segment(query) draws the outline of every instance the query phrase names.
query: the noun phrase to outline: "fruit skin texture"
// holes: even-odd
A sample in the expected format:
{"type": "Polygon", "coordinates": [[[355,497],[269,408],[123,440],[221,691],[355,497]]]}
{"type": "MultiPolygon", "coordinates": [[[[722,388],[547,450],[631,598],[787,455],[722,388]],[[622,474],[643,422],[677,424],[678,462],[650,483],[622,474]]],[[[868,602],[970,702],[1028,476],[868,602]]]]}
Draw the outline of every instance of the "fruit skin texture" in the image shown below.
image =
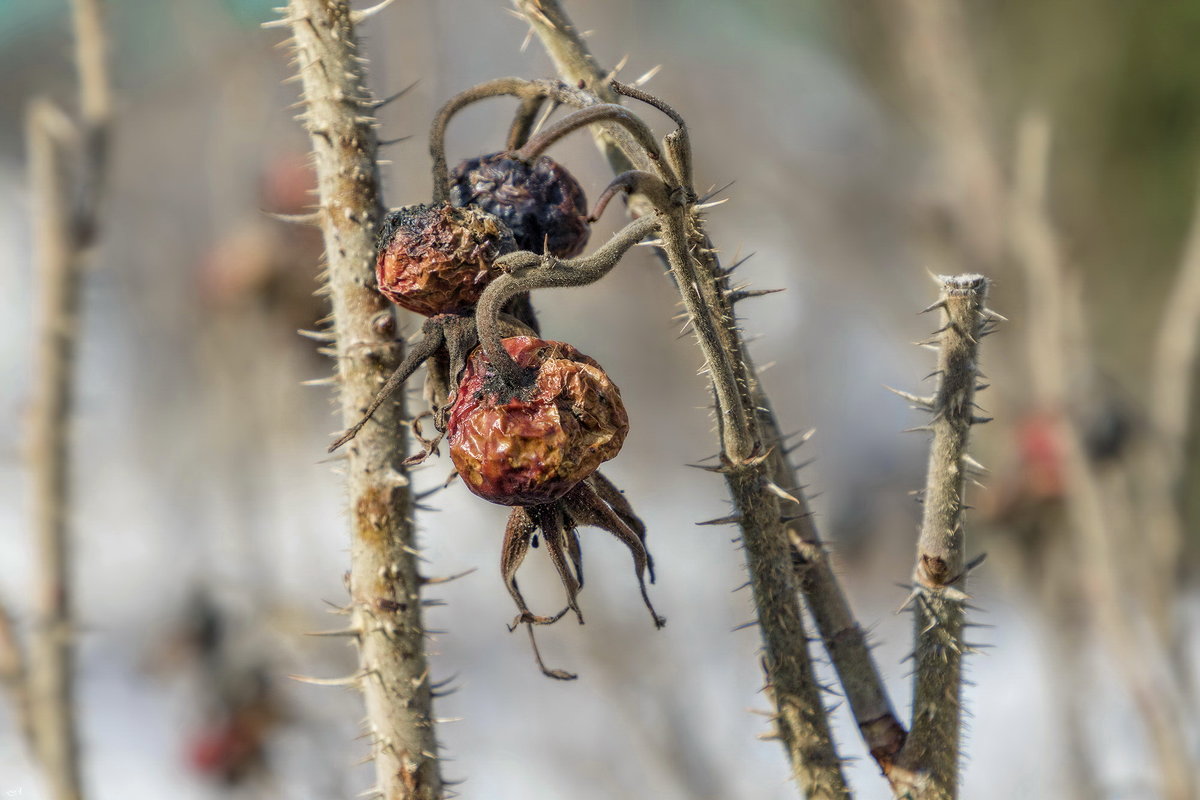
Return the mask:
{"type": "Polygon", "coordinates": [[[493,265],[497,257],[517,250],[512,234],[503,222],[480,208],[440,204],[407,206],[389,213],[383,222],[378,239],[376,274],[379,291],[392,302],[404,308],[430,317],[445,313],[461,313],[473,307],[490,281],[500,273],[493,265]]]}
{"type": "Polygon", "coordinates": [[[532,165],[510,157],[509,153],[501,152],[464,160],[451,173],[451,200],[457,206],[477,205],[502,220],[511,228],[519,249],[566,258],[581,254],[589,236],[587,201],[582,187],[566,169],[549,157],[541,156],[532,165]]]}
{"type": "Polygon", "coordinates": [[[568,344],[529,337],[504,338],[503,346],[521,367],[538,367],[535,383],[515,396],[496,378],[482,349],[477,349],[468,360],[447,425],[451,457],[466,486],[475,494],[496,504],[530,506],[556,501],[619,452],[628,431],[628,418],[617,388],[596,362],[568,344]]]}

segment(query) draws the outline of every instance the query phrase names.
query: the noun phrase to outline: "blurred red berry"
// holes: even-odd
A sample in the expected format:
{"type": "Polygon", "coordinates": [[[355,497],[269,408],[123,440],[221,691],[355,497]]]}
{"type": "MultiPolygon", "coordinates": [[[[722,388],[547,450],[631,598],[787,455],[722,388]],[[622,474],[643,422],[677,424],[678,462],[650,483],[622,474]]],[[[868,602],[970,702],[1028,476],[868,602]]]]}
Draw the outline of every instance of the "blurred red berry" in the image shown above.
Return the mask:
{"type": "Polygon", "coordinates": [[[517,249],[511,232],[503,222],[480,208],[441,204],[408,206],[389,213],[385,219],[379,235],[376,274],[379,291],[395,304],[426,316],[467,311],[476,303],[486,286],[499,273],[492,265],[499,256],[517,249]]]}
{"type": "Polygon", "coordinates": [[[500,218],[512,231],[519,249],[566,258],[578,255],[586,244],[590,232],[586,197],[580,184],[564,167],[548,157],[542,156],[532,163],[526,163],[502,152],[464,160],[451,173],[451,201],[458,206],[475,205],[500,218]]]}
{"type": "Polygon", "coordinates": [[[447,424],[452,460],[468,488],[480,497],[502,505],[536,505],[555,501],[619,452],[628,430],[628,419],[618,390],[598,364],[568,344],[529,337],[504,338],[504,347],[520,366],[538,369],[533,385],[515,396],[492,372],[484,350],[478,348],[467,362],[447,424]]]}

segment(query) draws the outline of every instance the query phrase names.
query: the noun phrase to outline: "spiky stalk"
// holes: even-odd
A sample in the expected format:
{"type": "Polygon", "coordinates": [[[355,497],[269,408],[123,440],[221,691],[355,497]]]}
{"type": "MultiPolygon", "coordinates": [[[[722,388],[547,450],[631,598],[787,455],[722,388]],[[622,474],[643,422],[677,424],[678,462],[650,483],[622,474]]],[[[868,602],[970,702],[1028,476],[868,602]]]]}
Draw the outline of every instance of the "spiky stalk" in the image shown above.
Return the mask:
{"type": "MultiPolygon", "coordinates": [[[[373,420],[347,448],[347,484],[351,529],[350,614],[359,647],[360,668],[354,679],[364,695],[380,796],[392,800],[434,800],[443,796],[432,713],[432,693],[425,652],[411,495],[406,470],[403,395],[378,410],[373,420]]],[[[345,0],[291,0],[285,21],[293,33],[305,108],[302,118],[311,138],[317,172],[320,203],[319,219],[325,241],[343,423],[348,427],[361,416],[404,354],[391,307],[374,288],[375,232],[384,211],[380,198],[373,111],[375,105],[365,85],[363,64],[354,31],[354,16],[345,0]]]]}
{"type": "Polygon", "coordinates": [[[963,638],[966,571],[962,500],[971,461],[966,452],[970,428],[985,419],[977,416],[974,398],[978,377],[979,342],[994,317],[985,307],[988,283],[982,275],[939,276],[941,287],[938,303],[944,323],[931,343],[938,347],[937,391],[924,405],[933,416],[929,426],[932,436],[911,600],[916,621],[914,658],[915,676],[912,725],[893,778],[901,796],[922,800],[949,800],[958,796],[958,769],[962,723],[962,658],[967,646],[963,638]]]}
{"type": "MultiPolygon", "coordinates": [[[[690,255],[696,266],[691,272],[699,292],[694,312],[711,321],[716,348],[735,357],[708,359],[710,374],[719,373],[739,389],[744,407],[755,411],[748,423],[757,430],[747,436],[769,450],[762,480],[748,493],[744,485],[733,489],[738,512],[727,521],[741,523],[745,535],[749,517],[746,512],[767,503],[780,508],[796,582],[803,593],[833,662],[863,738],[873,756],[886,769],[904,741],[905,730],[897,718],[862,630],[855,618],[834,571],[803,494],[797,486],[796,469],[785,446],[785,439],[734,321],[733,303],[759,293],[729,291],[727,270],[723,269],[698,215],[690,214],[687,224],[692,243],[690,255]]],[[[515,0],[550,54],[564,80],[589,86],[604,100],[616,99],[597,63],[556,0],[515,0]]],[[[596,137],[618,174],[636,155],[615,152],[611,139],[599,130],[596,137]]],[[[634,199],[630,208],[645,214],[634,199]]]]}

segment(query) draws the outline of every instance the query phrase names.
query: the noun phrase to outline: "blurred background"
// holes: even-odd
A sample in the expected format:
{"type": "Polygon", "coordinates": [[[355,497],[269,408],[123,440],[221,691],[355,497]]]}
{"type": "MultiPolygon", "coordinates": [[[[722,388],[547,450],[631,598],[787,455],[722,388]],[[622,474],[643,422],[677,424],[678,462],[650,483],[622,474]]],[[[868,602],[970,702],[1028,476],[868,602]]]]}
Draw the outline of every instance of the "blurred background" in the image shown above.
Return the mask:
{"type": "MultiPolygon", "coordinates": [[[[741,2],[574,0],[565,4],[603,65],[627,56],[626,81],[663,64],[647,88],[677,107],[692,126],[698,188],[728,185],[709,229],[727,261],[754,251],[741,276],[754,287],[788,289],[740,307],[784,427],[816,430],[803,475],[861,622],[871,628],[894,700],[907,718],[909,617],[897,614],[912,565],[926,453],[918,416],[883,386],[926,392],[934,355],[911,345],[937,326],[918,312],[937,296],[927,272],[983,271],[995,280],[992,307],[1012,320],[984,344],[988,425],[976,428],[975,455],[992,470],[970,492],[968,555],[990,554],[970,583],[985,654],[970,658],[964,797],[1167,797],[1163,774],[1199,763],[1195,707],[1199,466],[1193,428],[1159,409],[1168,384],[1191,412],[1190,371],[1162,383],[1188,328],[1187,245],[1200,170],[1200,2],[745,0],[741,2]],[[1084,462],[1071,461],[1068,436],[1082,441],[1084,462]]],[[[301,386],[331,372],[315,343],[296,335],[326,313],[315,289],[321,237],[264,214],[303,212],[312,182],[281,33],[258,28],[272,16],[269,0],[109,0],[116,105],[101,237],[83,284],[72,522],[78,626],[79,711],[84,777],[91,798],[348,798],[370,784],[356,693],[289,681],[289,673],[332,678],[355,670],[351,648],[303,633],[337,626],[348,559],[342,492],[323,450],[337,427],[327,387],[301,386]]],[[[433,674],[459,687],[436,705],[447,776],[467,798],[793,798],[779,744],[755,739],[768,728],[754,629],[732,630],[753,616],[734,530],[694,525],[729,513],[720,477],[685,467],[716,451],[696,347],[671,321],[677,296],[657,263],[641,248],[589,291],[535,295],[544,330],[599,360],[622,389],[633,429],[621,455],[606,468],[647,522],[659,577],[651,596],[670,624],[656,632],[646,619],[624,547],[601,532],[584,531],[587,626],[559,624],[539,636],[547,662],[581,674],[572,684],[543,678],[522,635],[505,630],[514,613],[496,567],[505,514],[455,486],[430,498],[419,519],[427,575],[478,571],[432,590],[433,674]]],[[[22,119],[33,96],[74,101],[68,4],[6,0],[0,10],[0,282],[8,299],[0,333],[0,599],[26,637],[36,589],[24,443],[34,372],[36,291],[22,119]]],[[[377,96],[416,86],[380,113],[383,154],[386,204],[419,203],[431,194],[425,134],[434,110],[452,94],[493,76],[549,77],[553,68],[504,0],[401,0],[361,30],[377,96]]],[[[451,127],[451,161],[501,148],[512,107],[499,99],[469,109],[451,127]]],[[[0,706],[0,796],[47,796],[8,705],[0,706]]],[[[836,713],[837,734],[860,798],[889,796],[846,711],[836,713]]],[[[610,173],[586,136],[554,150],[595,197],[610,173]]],[[[556,608],[562,588],[537,551],[521,572],[533,609],[556,608]]],[[[443,456],[416,473],[419,489],[442,483],[451,467],[443,456]]],[[[599,243],[620,221],[611,213],[592,236],[599,243]]]]}

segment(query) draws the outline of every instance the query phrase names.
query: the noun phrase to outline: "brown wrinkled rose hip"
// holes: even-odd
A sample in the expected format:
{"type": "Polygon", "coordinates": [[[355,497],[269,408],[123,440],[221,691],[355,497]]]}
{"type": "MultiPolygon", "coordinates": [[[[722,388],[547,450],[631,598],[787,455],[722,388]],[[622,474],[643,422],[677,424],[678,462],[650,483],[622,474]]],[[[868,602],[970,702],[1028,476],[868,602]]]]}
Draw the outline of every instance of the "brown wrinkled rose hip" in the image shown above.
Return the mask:
{"type": "Polygon", "coordinates": [[[408,206],[389,213],[381,226],[377,248],[376,276],[379,291],[393,303],[426,316],[467,311],[476,303],[486,286],[499,273],[492,265],[497,258],[516,249],[511,231],[503,222],[480,208],[441,204],[408,206]]]}
{"type": "Polygon", "coordinates": [[[504,338],[503,346],[520,366],[538,368],[534,385],[514,398],[491,370],[484,350],[476,349],[467,362],[447,424],[451,458],[467,487],[479,497],[501,505],[537,505],[557,500],[619,452],[628,430],[628,419],[617,388],[598,364],[568,344],[529,337],[504,338]]]}
{"type": "Polygon", "coordinates": [[[582,251],[589,237],[587,201],[582,187],[566,169],[548,157],[542,156],[530,164],[511,157],[509,153],[501,152],[464,160],[451,173],[451,201],[458,206],[475,205],[498,217],[509,226],[520,249],[563,258],[573,257],[582,251]]]}

